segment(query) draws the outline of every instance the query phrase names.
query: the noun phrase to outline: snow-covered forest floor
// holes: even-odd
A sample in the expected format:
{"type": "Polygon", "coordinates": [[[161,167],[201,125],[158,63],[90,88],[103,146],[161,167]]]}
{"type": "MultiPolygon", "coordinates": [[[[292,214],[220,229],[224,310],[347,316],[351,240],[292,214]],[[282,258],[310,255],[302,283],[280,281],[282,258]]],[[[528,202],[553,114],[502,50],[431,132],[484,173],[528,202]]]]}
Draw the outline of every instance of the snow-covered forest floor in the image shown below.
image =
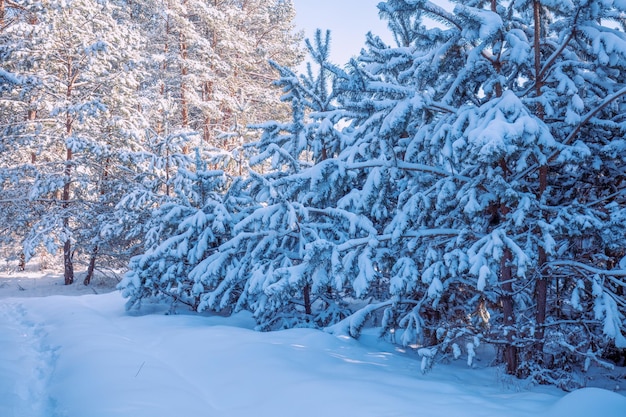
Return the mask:
{"type": "Polygon", "coordinates": [[[88,287],[80,281],[70,286],[62,286],[62,277],[32,272],[0,274],[0,416],[20,417],[205,416],[373,416],[570,416],[623,416],[626,409],[626,371],[621,367],[610,373],[596,371],[587,388],[568,394],[554,387],[532,386],[503,375],[500,370],[488,366],[487,360],[477,361],[474,369],[468,369],[462,361],[438,365],[429,373],[421,374],[418,355],[379,340],[372,331],[357,341],[307,329],[263,333],[252,331],[253,320],[243,313],[229,318],[186,314],[167,315],[164,307],[146,304],[139,312],[125,312],[124,300],[115,289],[116,278],[100,276],[88,287]]]}

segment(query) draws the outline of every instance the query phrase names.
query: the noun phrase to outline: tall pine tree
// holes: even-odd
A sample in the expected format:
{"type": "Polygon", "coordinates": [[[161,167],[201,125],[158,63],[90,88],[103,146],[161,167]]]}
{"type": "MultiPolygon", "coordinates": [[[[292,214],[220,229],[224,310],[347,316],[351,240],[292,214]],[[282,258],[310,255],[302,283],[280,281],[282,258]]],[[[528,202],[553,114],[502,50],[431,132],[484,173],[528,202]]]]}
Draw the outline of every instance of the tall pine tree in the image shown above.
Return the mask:
{"type": "Polygon", "coordinates": [[[76,249],[93,252],[97,244],[98,234],[97,215],[104,206],[112,207],[111,202],[102,200],[111,191],[109,182],[115,177],[115,170],[125,164],[118,159],[124,149],[132,149],[142,119],[137,110],[136,91],[138,87],[138,54],[137,34],[116,18],[117,6],[111,2],[79,0],[71,2],[24,2],[19,9],[28,17],[14,23],[2,33],[7,51],[3,58],[3,64],[12,71],[33,81],[15,94],[13,100],[4,102],[3,117],[12,117],[10,124],[15,127],[3,137],[11,145],[4,167],[20,176],[19,180],[4,183],[3,193],[20,195],[25,209],[19,227],[27,229],[23,241],[26,258],[32,256],[38,247],[43,246],[52,253],[62,246],[65,282],[70,285],[74,279],[74,256],[76,249]],[[19,111],[12,113],[7,106],[11,106],[19,111]]]}

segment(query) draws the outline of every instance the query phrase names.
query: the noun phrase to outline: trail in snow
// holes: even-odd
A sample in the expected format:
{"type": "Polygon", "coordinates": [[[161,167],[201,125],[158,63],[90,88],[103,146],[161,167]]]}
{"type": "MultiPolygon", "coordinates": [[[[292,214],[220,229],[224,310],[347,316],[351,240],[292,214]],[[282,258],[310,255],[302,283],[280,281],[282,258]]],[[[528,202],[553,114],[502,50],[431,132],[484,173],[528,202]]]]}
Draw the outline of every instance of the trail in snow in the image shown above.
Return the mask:
{"type": "Polygon", "coordinates": [[[494,368],[478,365],[469,370],[462,361],[437,366],[427,375],[422,375],[416,354],[388,344],[367,331],[359,341],[308,329],[296,329],[267,333],[252,332],[253,321],[249,314],[224,317],[201,315],[163,315],[168,306],[146,305],[138,312],[125,312],[123,299],[116,293],[102,295],[64,296],[0,299],[0,417],[238,417],[317,416],[406,417],[421,415],[432,417],[496,417],[587,417],[592,414],[608,417],[622,417],[626,408],[626,397],[610,390],[586,389],[567,395],[553,387],[509,386],[494,368]]]}
{"type": "Polygon", "coordinates": [[[0,416],[41,417],[55,417],[53,400],[48,396],[48,384],[53,372],[56,357],[54,349],[46,344],[46,333],[42,326],[29,319],[22,304],[3,301],[0,305],[0,376],[0,393],[4,394],[3,401],[0,401],[0,416]]]}
{"type": "Polygon", "coordinates": [[[298,415],[302,417],[359,415],[363,417],[412,416],[418,410],[429,416],[497,416],[526,417],[542,411],[559,398],[552,389],[549,394],[535,393],[531,396],[504,391],[492,382],[490,372],[442,372],[423,376],[419,370],[419,362],[380,348],[374,339],[369,347],[351,339],[341,338],[307,328],[270,333],[260,333],[250,330],[252,323],[248,316],[230,318],[152,314],[132,317],[124,311],[122,299],[116,294],[97,296],[31,298],[11,301],[3,313],[21,338],[14,335],[11,350],[16,353],[21,342],[26,348],[25,367],[11,369],[11,377],[21,381],[20,386],[28,392],[10,401],[15,406],[0,416],[19,417],[170,417],[180,415],[190,417],[225,417],[298,415]],[[47,359],[52,363],[49,368],[43,362],[47,359]],[[58,346],[54,351],[47,345],[58,346]],[[31,374],[30,368],[40,370],[31,374]]]}

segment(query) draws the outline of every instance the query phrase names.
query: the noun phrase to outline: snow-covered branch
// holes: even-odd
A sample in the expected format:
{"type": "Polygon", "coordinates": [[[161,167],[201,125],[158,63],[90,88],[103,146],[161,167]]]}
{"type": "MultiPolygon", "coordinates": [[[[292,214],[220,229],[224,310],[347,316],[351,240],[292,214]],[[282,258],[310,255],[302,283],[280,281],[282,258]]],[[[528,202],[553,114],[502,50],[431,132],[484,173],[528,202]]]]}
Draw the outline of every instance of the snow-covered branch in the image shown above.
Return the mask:
{"type": "MultiPolygon", "coordinates": [[[[441,229],[430,229],[414,231],[408,231],[402,234],[399,238],[406,239],[414,239],[427,237],[444,236],[457,236],[461,234],[462,230],[443,228],[441,229]]],[[[392,234],[382,234],[384,235],[379,235],[355,239],[350,240],[337,246],[337,250],[340,252],[348,251],[356,247],[366,245],[372,241],[372,239],[381,242],[397,239],[398,237],[392,234]]]]}
{"type": "MultiPolygon", "coordinates": [[[[593,274],[603,275],[607,276],[618,277],[626,277],[626,269],[610,270],[597,268],[590,265],[585,264],[581,262],[569,260],[557,260],[546,263],[546,267],[569,267],[577,269],[581,269],[593,274]]],[[[620,285],[626,287],[626,282],[620,282],[620,285]]]]}
{"type": "Polygon", "coordinates": [[[380,167],[392,167],[408,171],[415,171],[429,173],[439,176],[446,177],[452,177],[461,181],[467,182],[471,181],[471,178],[448,171],[442,168],[423,164],[411,163],[410,162],[398,161],[372,160],[372,161],[349,163],[345,165],[345,169],[352,170],[357,170],[380,167]]]}

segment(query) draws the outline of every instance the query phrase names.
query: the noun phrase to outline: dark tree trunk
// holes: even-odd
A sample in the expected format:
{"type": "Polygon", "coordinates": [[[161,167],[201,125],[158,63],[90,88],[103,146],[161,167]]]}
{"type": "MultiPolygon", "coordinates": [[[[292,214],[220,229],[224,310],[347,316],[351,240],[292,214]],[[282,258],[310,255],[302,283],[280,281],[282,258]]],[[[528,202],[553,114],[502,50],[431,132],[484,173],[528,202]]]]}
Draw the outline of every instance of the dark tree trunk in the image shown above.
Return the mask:
{"type": "Polygon", "coordinates": [[[93,273],[94,273],[97,255],[98,250],[98,246],[95,246],[92,252],[89,263],[87,271],[85,278],[83,282],[84,285],[89,285],[93,277],[93,273]]]}
{"type": "Polygon", "coordinates": [[[310,296],[310,284],[309,286],[308,284],[304,286],[303,291],[304,304],[305,308],[305,313],[306,315],[310,315],[312,314],[312,310],[310,296]]]}
{"type": "MultiPolygon", "coordinates": [[[[536,340],[534,350],[540,358],[543,356],[543,349],[544,327],[547,309],[547,295],[548,285],[545,267],[547,260],[547,255],[544,248],[540,244],[538,250],[538,277],[535,288],[536,306],[536,328],[534,336],[536,340]]],[[[533,0],[533,7],[534,33],[534,51],[535,93],[539,98],[542,94],[543,81],[541,58],[541,5],[539,0],[533,0]]],[[[538,198],[541,198],[547,187],[548,171],[548,165],[542,165],[539,170],[539,181],[538,198]]],[[[545,112],[543,107],[540,103],[537,107],[537,117],[542,121],[545,116],[545,112]]],[[[540,236],[541,230],[536,231],[538,237],[540,236]]],[[[543,217],[546,217],[545,212],[543,217]]]]}
{"type": "Polygon", "coordinates": [[[500,277],[502,293],[501,298],[504,320],[503,324],[506,334],[507,343],[504,350],[504,361],[506,365],[506,373],[513,375],[517,374],[518,368],[518,355],[517,348],[514,343],[515,335],[515,315],[513,295],[512,277],[511,264],[512,255],[509,249],[505,249],[501,263],[501,270],[500,277]]]}
{"type": "Polygon", "coordinates": [[[547,299],[548,285],[545,269],[545,265],[547,261],[547,255],[543,247],[539,247],[538,252],[538,266],[540,275],[538,280],[536,282],[535,289],[536,305],[537,303],[536,312],[536,320],[537,324],[534,336],[536,340],[535,352],[539,354],[543,353],[544,339],[544,327],[547,311],[547,299]]]}
{"type": "Polygon", "coordinates": [[[26,258],[24,252],[22,252],[20,253],[18,269],[20,271],[25,271],[26,267],[26,258]]]}
{"type": "Polygon", "coordinates": [[[74,271],[73,267],[72,258],[71,244],[70,239],[67,239],[64,244],[63,256],[64,258],[64,281],[65,285],[69,285],[73,284],[74,280],[74,271]]]}
{"type": "Polygon", "coordinates": [[[187,95],[187,81],[188,69],[187,64],[188,52],[187,42],[182,32],[179,36],[180,40],[181,74],[180,96],[181,110],[181,123],[183,128],[187,128],[189,124],[189,107],[187,95]]]}
{"type": "MultiPolygon", "coordinates": [[[[64,264],[64,271],[65,285],[71,285],[74,281],[74,272],[72,260],[72,251],[70,238],[67,238],[64,244],[63,254],[64,264]]],[[[63,202],[63,208],[67,210],[69,206],[70,193],[71,181],[70,183],[71,167],[72,153],[71,149],[67,149],[66,165],[65,172],[65,181],[62,198],[63,202]]],[[[65,228],[69,230],[69,213],[65,212],[63,223],[65,228]]]]}
{"type": "MultiPolygon", "coordinates": [[[[70,216],[69,211],[71,191],[73,154],[72,149],[66,146],[66,152],[64,172],[64,181],[62,195],[63,221],[64,232],[69,235],[70,221],[70,216]]],[[[70,237],[67,237],[64,243],[63,255],[64,265],[64,279],[65,285],[71,285],[74,281],[74,270],[72,260],[72,249],[70,237]]],[[[78,74],[73,67],[72,59],[68,58],[66,65],[66,76],[68,82],[66,92],[66,98],[68,102],[71,102],[74,84],[78,74]]],[[[74,119],[72,114],[68,111],[65,116],[65,129],[66,137],[71,137],[73,130],[73,125],[74,119]]]]}
{"type": "MultiPolygon", "coordinates": [[[[72,150],[67,147],[66,154],[66,164],[64,172],[65,182],[63,187],[62,200],[62,206],[64,210],[63,217],[64,215],[63,224],[66,233],[69,233],[70,222],[68,209],[70,204],[71,176],[72,150]]],[[[71,285],[74,281],[74,270],[72,260],[72,254],[71,239],[68,237],[64,243],[63,255],[64,263],[64,277],[65,285],[71,285]]],[[[68,133],[71,133],[71,123],[68,115],[68,133]]]]}

